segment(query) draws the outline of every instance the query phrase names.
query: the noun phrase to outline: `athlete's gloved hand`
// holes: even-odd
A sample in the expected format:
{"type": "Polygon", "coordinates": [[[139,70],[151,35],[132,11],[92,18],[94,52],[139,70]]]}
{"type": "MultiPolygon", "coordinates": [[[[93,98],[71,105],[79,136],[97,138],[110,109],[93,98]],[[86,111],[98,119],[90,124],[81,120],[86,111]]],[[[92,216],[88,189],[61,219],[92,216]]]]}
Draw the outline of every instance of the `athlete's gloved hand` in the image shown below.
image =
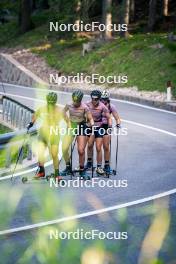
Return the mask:
{"type": "Polygon", "coordinates": [[[33,127],[33,122],[31,122],[27,125],[26,129],[28,130],[33,127]]]}
{"type": "Polygon", "coordinates": [[[116,124],[116,125],[117,128],[121,128],[121,125],[120,124],[116,124]]]}

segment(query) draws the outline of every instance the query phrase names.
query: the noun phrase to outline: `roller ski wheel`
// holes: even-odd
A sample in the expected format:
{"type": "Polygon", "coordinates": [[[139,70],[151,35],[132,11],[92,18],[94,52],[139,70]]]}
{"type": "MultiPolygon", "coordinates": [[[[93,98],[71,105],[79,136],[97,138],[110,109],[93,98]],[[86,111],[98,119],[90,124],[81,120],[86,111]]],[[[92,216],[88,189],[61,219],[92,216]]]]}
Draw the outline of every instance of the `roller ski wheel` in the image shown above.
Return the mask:
{"type": "Polygon", "coordinates": [[[26,177],[22,177],[22,183],[25,184],[28,180],[28,178],[26,177]]]}
{"type": "Polygon", "coordinates": [[[117,171],[116,170],[112,170],[112,175],[116,176],[117,175],[117,171]]]}
{"type": "Polygon", "coordinates": [[[54,174],[53,173],[49,175],[48,175],[45,177],[48,182],[51,178],[54,178],[54,174]]]}

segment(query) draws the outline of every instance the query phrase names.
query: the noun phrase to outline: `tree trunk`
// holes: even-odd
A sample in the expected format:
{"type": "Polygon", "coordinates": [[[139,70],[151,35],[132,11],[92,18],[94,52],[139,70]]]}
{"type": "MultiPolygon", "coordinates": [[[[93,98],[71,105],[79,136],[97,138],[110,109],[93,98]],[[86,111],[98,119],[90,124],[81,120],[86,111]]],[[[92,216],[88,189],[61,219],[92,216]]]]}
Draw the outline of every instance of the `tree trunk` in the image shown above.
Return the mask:
{"type": "Polygon", "coordinates": [[[76,11],[75,9],[77,16],[76,17],[75,24],[77,24],[79,26],[81,19],[81,1],[79,1],[77,2],[76,11]]]}
{"type": "Polygon", "coordinates": [[[112,24],[112,15],[111,10],[112,4],[112,0],[103,0],[103,4],[102,17],[102,21],[105,26],[106,26],[106,30],[104,32],[103,30],[103,35],[104,39],[108,39],[112,38],[112,32],[108,30],[107,29],[107,25],[112,24]]]}
{"type": "Polygon", "coordinates": [[[149,14],[148,23],[148,27],[149,31],[153,31],[156,20],[156,10],[157,0],[150,0],[149,5],[149,14]]]}
{"type": "Polygon", "coordinates": [[[36,10],[36,0],[32,0],[32,11],[36,10]]]}
{"type": "Polygon", "coordinates": [[[164,16],[168,16],[168,4],[169,0],[163,0],[163,14],[164,16]]]}
{"type": "Polygon", "coordinates": [[[28,0],[21,0],[20,2],[19,19],[19,24],[21,33],[24,33],[30,30],[31,29],[32,29],[31,12],[31,2],[28,0]]]}
{"type": "Polygon", "coordinates": [[[44,9],[49,9],[49,5],[48,0],[42,0],[41,7],[44,9]]]}
{"type": "MultiPolygon", "coordinates": [[[[129,24],[130,16],[130,0],[123,0],[123,6],[122,11],[123,9],[122,20],[122,24],[126,24],[128,28],[129,24]]],[[[129,36],[128,29],[127,31],[123,31],[121,32],[121,36],[127,38],[129,36]]]]}
{"type": "Polygon", "coordinates": [[[135,0],[131,0],[130,3],[130,22],[134,22],[135,20],[135,0]]]}

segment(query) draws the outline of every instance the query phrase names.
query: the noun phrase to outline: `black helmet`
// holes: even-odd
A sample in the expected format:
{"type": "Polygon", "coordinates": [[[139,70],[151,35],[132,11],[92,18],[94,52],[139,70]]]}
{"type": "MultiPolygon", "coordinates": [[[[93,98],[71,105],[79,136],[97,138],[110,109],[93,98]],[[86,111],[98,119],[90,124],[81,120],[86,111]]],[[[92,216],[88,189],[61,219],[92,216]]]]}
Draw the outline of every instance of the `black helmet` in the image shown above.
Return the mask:
{"type": "Polygon", "coordinates": [[[55,105],[57,101],[57,94],[53,92],[51,92],[47,94],[46,99],[48,104],[50,104],[55,105]]]}
{"type": "Polygon", "coordinates": [[[73,92],[72,95],[73,102],[80,103],[82,101],[83,95],[84,95],[82,91],[78,90],[77,90],[73,92]]]}
{"type": "Polygon", "coordinates": [[[101,97],[101,92],[98,90],[93,90],[91,93],[91,97],[100,99],[101,97]]]}

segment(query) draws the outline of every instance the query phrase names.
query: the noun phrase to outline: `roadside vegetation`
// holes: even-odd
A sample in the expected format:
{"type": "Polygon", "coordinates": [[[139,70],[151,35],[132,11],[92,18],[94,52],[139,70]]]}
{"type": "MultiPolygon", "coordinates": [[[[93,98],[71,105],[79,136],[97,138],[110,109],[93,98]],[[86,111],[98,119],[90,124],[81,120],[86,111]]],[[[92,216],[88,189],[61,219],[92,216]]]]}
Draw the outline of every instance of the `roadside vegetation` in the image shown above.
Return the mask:
{"type": "MultiPolygon", "coordinates": [[[[89,74],[93,73],[97,73],[104,76],[113,75],[128,75],[128,84],[120,85],[121,87],[126,86],[137,86],[139,90],[158,91],[166,91],[166,84],[169,79],[174,85],[176,82],[176,42],[170,42],[168,39],[169,32],[175,32],[171,19],[174,12],[175,4],[171,1],[169,12],[171,12],[169,19],[167,17],[156,19],[155,25],[150,29],[146,10],[141,18],[138,10],[143,5],[148,8],[146,1],[140,2],[136,0],[136,10],[135,17],[129,25],[129,33],[128,37],[121,37],[117,35],[113,37],[110,41],[103,42],[100,46],[94,49],[83,57],[82,54],[82,44],[89,41],[88,36],[78,36],[71,33],[62,32],[49,32],[49,21],[56,21],[68,23],[73,21],[77,18],[77,14],[72,11],[74,7],[74,1],[68,1],[62,6],[61,1],[48,1],[48,8],[42,8],[42,1],[36,1],[37,5],[31,14],[31,19],[32,23],[31,28],[21,33],[18,20],[19,1],[13,1],[17,3],[13,8],[13,19],[6,23],[0,25],[0,47],[23,49],[29,49],[33,52],[44,58],[48,64],[62,73],[68,75],[79,73],[89,74]]],[[[101,10],[101,6],[93,1],[89,8],[88,16],[89,22],[95,11],[100,20],[101,10]]],[[[119,10],[119,5],[115,6],[112,12],[114,22],[118,22],[115,12],[119,10]]],[[[159,8],[161,8],[160,1],[158,1],[159,8]]],[[[11,5],[8,9],[12,10],[11,5]]],[[[83,13],[82,20],[84,20],[83,13]]]]}

